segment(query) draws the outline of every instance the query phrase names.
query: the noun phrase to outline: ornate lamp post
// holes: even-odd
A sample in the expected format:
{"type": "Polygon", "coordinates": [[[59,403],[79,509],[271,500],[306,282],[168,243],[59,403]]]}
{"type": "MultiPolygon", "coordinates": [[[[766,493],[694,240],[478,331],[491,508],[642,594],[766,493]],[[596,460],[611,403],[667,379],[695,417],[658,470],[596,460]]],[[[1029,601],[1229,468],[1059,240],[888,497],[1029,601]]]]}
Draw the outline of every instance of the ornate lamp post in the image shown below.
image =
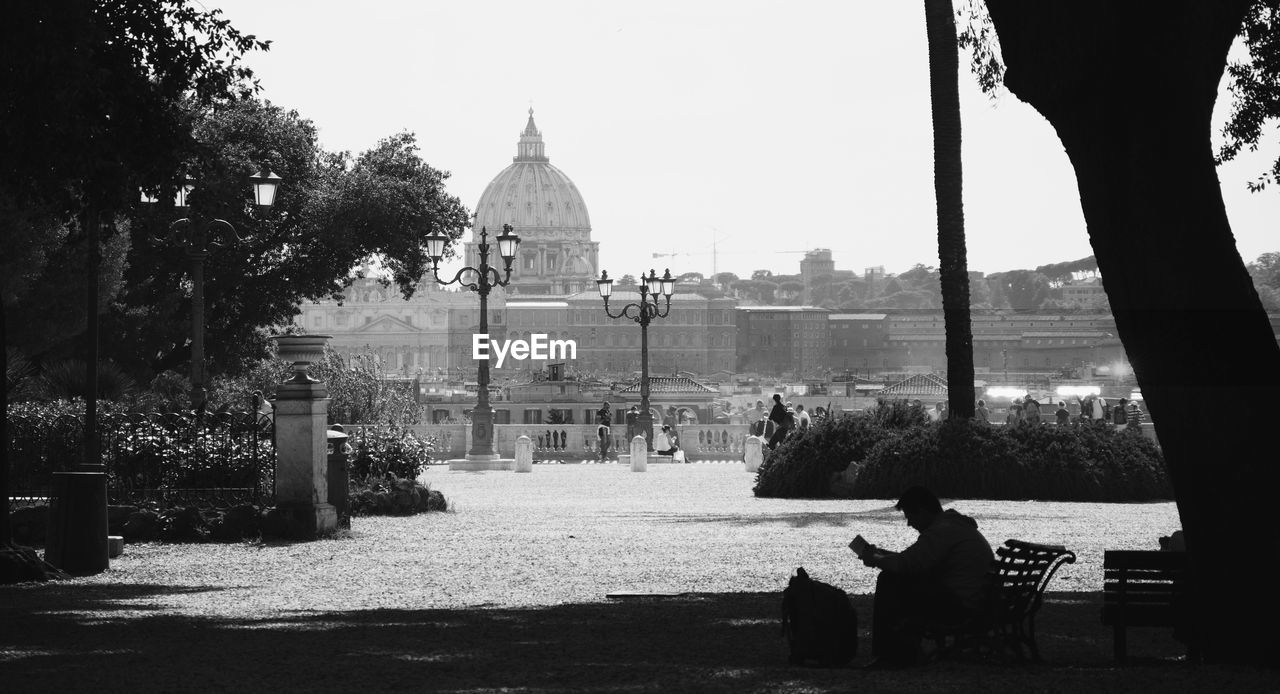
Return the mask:
{"type": "Polygon", "coordinates": [[[640,302],[625,305],[617,315],[610,311],[609,304],[613,281],[607,277],[607,271],[602,271],[601,278],[597,283],[600,294],[603,298],[606,314],[613,319],[628,318],[640,324],[641,328],[641,402],[638,423],[647,440],[648,450],[652,451],[653,421],[649,399],[648,347],[647,332],[648,325],[655,318],[664,318],[669,314],[670,302],[676,281],[667,269],[662,278],[658,278],[652,268],[647,278],[642,273],[639,285],[640,302]],[[666,302],[660,310],[658,303],[660,294],[666,302]]]}
{"type": "MultiPolygon", "coordinates": [[[[191,263],[192,299],[192,348],[190,374],[191,388],[190,398],[193,409],[200,412],[206,402],[204,344],[204,262],[211,250],[242,239],[233,225],[222,219],[210,219],[194,214],[173,221],[163,240],[182,248],[191,263]]],[[[254,192],[255,206],[264,211],[273,205],[280,178],[269,171],[264,174],[260,172],[250,177],[254,192]]],[[[177,191],[175,206],[182,215],[189,215],[188,198],[194,187],[188,179],[177,191]]],[[[155,203],[157,199],[143,192],[143,202],[155,203]]]]}
{"type": "MultiPolygon", "coordinates": [[[[482,227],[478,249],[479,257],[479,267],[462,267],[451,281],[442,281],[438,275],[439,263],[443,256],[448,237],[435,231],[427,237],[428,254],[433,262],[432,275],[438,285],[447,286],[456,283],[478,293],[480,300],[479,333],[488,335],[487,296],[494,287],[505,287],[510,283],[512,267],[520,241],[519,236],[513,234],[511,224],[504,224],[502,234],[497,237],[498,251],[503,261],[503,271],[489,265],[490,247],[486,228],[482,227]],[[464,280],[464,275],[470,276],[464,280]]],[[[478,402],[472,413],[472,445],[466,456],[467,461],[488,461],[500,459],[494,447],[493,434],[493,411],[489,404],[489,359],[479,360],[477,380],[478,386],[478,402]]]]}

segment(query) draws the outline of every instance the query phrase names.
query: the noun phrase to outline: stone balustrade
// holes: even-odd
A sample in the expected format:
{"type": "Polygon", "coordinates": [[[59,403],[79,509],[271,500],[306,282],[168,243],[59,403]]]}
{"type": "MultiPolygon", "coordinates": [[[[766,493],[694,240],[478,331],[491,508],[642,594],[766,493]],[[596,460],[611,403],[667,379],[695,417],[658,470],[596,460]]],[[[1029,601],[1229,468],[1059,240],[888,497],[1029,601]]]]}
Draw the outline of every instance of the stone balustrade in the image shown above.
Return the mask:
{"type": "MultiPolygon", "coordinates": [[[[495,451],[505,458],[514,458],[517,438],[527,436],[533,445],[534,460],[592,460],[600,458],[596,425],[499,424],[495,428],[495,451]]],[[[743,460],[744,445],[748,432],[748,424],[689,424],[676,427],[679,444],[688,460],[743,460]]],[[[438,461],[464,457],[470,445],[471,431],[468,424],[425,424],[403,427],[421,438],[434,438],[438,444],[432,459],[438,461]]],[[[626,454],[629,449],[625,426],[612,426],[610,457],[626,454]]],[[[358,446],[363,425],[344,425],[353,446],[358,446]]]]}

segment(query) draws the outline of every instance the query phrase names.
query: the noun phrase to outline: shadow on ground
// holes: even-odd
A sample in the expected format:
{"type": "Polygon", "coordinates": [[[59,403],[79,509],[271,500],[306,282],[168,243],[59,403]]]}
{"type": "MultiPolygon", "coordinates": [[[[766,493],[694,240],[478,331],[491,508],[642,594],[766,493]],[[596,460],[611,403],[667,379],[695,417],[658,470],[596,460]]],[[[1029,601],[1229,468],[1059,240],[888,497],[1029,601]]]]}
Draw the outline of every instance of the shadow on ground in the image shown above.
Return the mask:
{"type": "MultiPolygon", "coordinates": [[[[694,594],[668,598],[641,598],[546,607],[308,612],[258,620],[174,616],[159,606],[168,595],[202,589],[159,586],[48,585],[0,588],[0,682],[5,692],[144,691],[406,691],[781,692],[992,692],[1275,691],[1280,684],[1274,672],[1180,663],[1178,644],[1161,630],[1136,630],[1131,636],[1132,663],[1120,668],[1111,661],[1110,630],[1099,623],[1100,595],[1062,592],[1051,596],[1037,623],[1044,663],[941,661],[906,672],[865,672],[850,668],[831,670],[789,667],[780,629],[780,602],[777,593],[694,594]]],[[[870,596],[855,596],[864,627],[856,666],[869,660],[870,596]]]]}

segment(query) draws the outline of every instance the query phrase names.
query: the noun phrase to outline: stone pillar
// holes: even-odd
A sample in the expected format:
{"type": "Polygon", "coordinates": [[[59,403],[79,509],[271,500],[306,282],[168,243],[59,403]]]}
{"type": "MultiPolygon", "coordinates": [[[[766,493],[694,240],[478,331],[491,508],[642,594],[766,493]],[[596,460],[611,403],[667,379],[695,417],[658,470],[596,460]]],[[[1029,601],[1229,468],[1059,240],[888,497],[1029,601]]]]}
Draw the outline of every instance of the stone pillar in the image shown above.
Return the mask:
{"type": "Polygon", "coordinates": [[[630,463],[632,472],[645,472],[647,468],[647,440],[642,436],[637,435],[632,440],[630,446],[630,463]]]}
{"type": "Polygon", "coordinates": [[[532,440],[526,435],[522,435],[516,440],[515,447],[515,472],[532,472],[533,446],[532,440]]]}
{"type": "Polygon", "coordinates": [[[748,436],[745,441],[744,446],[744,452],[745,470],[750,473],[754,473],[758,471],[759,467],[763,461],[763,439],[755,436],[748,436]]]}
{"type": "Polygon", "coordinates": [[[328,502],[327,421],[328,397],[323,384],[290,382],[279,388],[275,408],[276,452],[276,510],[283,518],[286,537],[293,539],[310,540],[332,533],[337,527],[336,508],[328,502]]]}

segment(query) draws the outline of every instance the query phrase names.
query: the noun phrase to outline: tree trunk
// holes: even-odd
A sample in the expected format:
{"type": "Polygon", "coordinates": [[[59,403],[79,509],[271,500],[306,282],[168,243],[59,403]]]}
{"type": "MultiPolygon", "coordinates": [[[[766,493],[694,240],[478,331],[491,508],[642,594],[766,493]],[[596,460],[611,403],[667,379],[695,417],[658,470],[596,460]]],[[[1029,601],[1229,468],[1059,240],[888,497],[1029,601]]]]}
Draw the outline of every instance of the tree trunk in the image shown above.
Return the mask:
{"type": "Polygon", "coordinates": [[[1241,576],[1256,571],[1256,558],[1276,555],[1280,541],[1274,527],[1274,495],[1280,487],[1280,467],[1275,464],[1274,406],[1280,397],[1280,349],[1232,237],[1211,152],[1211,115],[1228,51],[1249,1],[1134,3],[1029,3],[1018,0],[987,0],[1007,67],[1005,86],[1035,108],[1054,126],[1076,171],[1083,212],[1116,324],[1155,426],[1172,480],[1192,562],[1196,602],[1193,617],[1205,657],[1213,661],[1272,663],[1270,640],[1256,637],[1256,626],[1280,623],[1280,597],[1268,590],[1241,590],[1241,576]]]}
{"type": "Polygon", "coordinates": [[[954,13],[951,0],[925,0],[926,29],[928,40],[930,91],[933,131],[935,194],[937,208],[939,267],[946,340],[948,401],[949,417],[970,420],[974,415],[974,374],[966,245],[963,216],[961,127],[958,82],[959,59],[954,13]]]}
{"type": "Polygon", "coordinates": [[[5,379],[4,386],[0,390],[0,406],[3,410],[0,417],[0,499],[3,503],[3,507],[0,511],[0,547],[11,545],[12,535],[9,507],[10,489],[10,467],[8,441],[8,424],[7,420],[9,387],[8,378],[8,362],[7,335],[5,327],[5,315],[3,298],[0,296],[0,363],[4,365],[5,379]]]}

